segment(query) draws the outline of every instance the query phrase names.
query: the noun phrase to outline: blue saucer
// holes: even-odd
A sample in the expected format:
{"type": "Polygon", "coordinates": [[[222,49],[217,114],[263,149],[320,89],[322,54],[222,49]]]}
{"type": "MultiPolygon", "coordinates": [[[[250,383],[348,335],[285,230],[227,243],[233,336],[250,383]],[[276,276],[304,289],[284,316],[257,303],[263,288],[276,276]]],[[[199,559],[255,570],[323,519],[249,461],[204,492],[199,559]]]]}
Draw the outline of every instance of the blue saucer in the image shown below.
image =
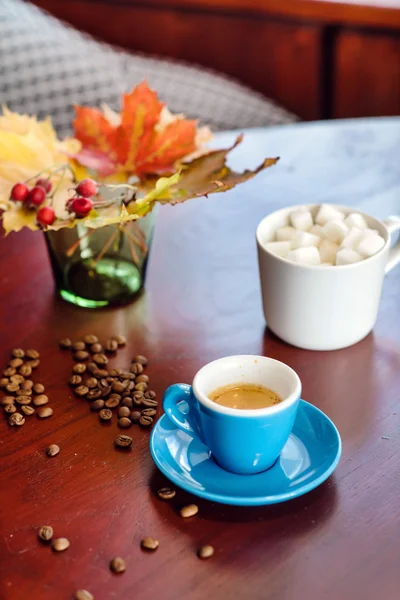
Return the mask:
{"type": "Polygon", "coordinates": [[[193,494],[209,500],[225,504],[248,506],[274,504],[292,499],[311,491],[325,481],[335,469],[341,456],[341,439],[338,431],[332,421],[322,411],[301,399],[293,430],[288,441],[274,466],[260,474],[252,475],[237,475],[224,470],[213,460],[206,446],[175,427],[165,414],[158,420],[151,435],[150,448],[154,462],[164,475],[178,486],[193,494]]]}

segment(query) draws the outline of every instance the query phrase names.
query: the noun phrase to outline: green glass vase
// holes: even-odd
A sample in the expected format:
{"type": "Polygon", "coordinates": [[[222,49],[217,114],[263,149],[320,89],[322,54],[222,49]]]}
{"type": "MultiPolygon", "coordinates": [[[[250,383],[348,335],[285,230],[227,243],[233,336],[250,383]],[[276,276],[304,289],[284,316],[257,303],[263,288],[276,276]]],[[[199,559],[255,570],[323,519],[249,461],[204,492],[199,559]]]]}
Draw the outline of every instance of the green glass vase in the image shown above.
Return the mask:
{"type": "Polygon", "coordinates": [[[81,223],[72,228],[65,228],[58,231],[47,231],[45,236],[57,290],[64,300],[86,308],[96,308],[127,303],[134,299],[143,286],[154,224],[155,215],[154,211],[144,218],[122,225],[112,225],[96,229],[88,229],[81,223]]]}

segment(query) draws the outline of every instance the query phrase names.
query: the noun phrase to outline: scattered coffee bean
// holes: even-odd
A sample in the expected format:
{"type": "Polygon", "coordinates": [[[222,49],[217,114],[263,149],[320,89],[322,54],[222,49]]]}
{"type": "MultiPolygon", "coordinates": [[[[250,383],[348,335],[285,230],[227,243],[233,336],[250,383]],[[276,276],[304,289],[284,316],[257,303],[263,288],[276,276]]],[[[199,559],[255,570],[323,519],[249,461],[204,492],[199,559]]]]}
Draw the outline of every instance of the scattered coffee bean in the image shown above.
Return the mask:
{"type": "Polygon", "coordinates": [[[88,394],[89,390],[89,388],[85,385],[80,385],[74,390],[77,395],[81,397],[85,396],[88,394]]]}
{"type": "Polygon", "coordinates": [[[69,349],[72,347],[72,343],[70,339],[69,338],[65,338],[61,340],[60,339],[59,345],[61,349],[69,349]]]}
{"type": "Polygon", "coordinates": [[[169,500],[175,497],[176,493],[176,491],[171,488],[167,487],[166,487],[159,489],[157,493],[159,497],[160,498],[164,500],[169,500]]]}
{"type": "Polygon", "coordinates": [[[49,400],[48,396],[44,394],[40,394],[33,399],[33,404],[36,406],[42,406],[48,403],[49,400]]]}
{"type": "Polygon", "coordinates": [[[126,389],[126,385],[123,384],[125,383],[118,381],[114,381],[111,386],[113,391],[120,394],[121,393],[126,389]]]}
{"type": "Polygon", "coordinates": [[[27,389],[25,390],[20,387],[18,394],[19,395],[28,396],[32,396],[33,389],[27,389]]]}
{"type": "Polygon", "coordinates": [[[152,390],[150,390],[145,392],[145,398],[150,399],[155,399],[156,397],[156,392],[152,390]]]}
{"type": "Polygon", "coordinates": [[[186,518],[192,517],[198,513],[198,506],[194,504],[190,504],[181,508],[180,513],[181,517],[186,518]]]}
{"type": "Polygon", "coordinates": [[[37,416],[42,419],[45,418],[47,418],[53,415],[53,410],[51,407],[47,406],[42,406],[44,407],[40,407],[37,412],[37,416]]]}
{"type": "Polygon", "coordinates": [[[145,550],[154,551],[159,547],[159,541],[151,537],[146,537],[141,540],[141,548],[145,550]]]}
{"type": "Polygon", "coordinates": [[[10,382],[12,383],[16,383],[21,386],[25,381],[24,377],[22,375],[18,374],[17,374],[10,377],[10,382]]]}
{"type": "Polygon", "coordinates": [[[134,381],[130,381],[129,380],[128,385],[125,391],[130,393],[132,391],[135,389],[135,383],[134,381]]]}
{"type": "Polygon", "coordinates": [[[0,386],[1,388],[5,388],[5,387],[9,382],[10,384],[10,380],[6,377],[4,377],[0,379],[0,386]]]}
{"type": "Polygon", "coordinates": [[[118,348],[118,344],[116,340],[110,339],[105,344],[105,351],[109,353],[115,353],[118,348]]]}
{"type": "Polygon", "coordinates": [[[94,597],[89,591],[82,589],[81,590],[77,590],[75,593],[75,600],[94,600],[94,597]]]}
{"type": "MultiPolygon", "coordinates": [[[[101,390],[97,389],[92,389],[87,393],[86,398],[90,401],[95,400],[95,401],[101,397],[101,390]]],[[[104,401],[101,401],[103,404],[104,405],[104,401]]]]}
{"type": "Polygon", "coordinates": [[[84,361],[88,359],[89,357],[89,353],[85,350],[80,350],[76,352],[75,352],[73,356],[74,360],[79,361],[84,361]]]}
{"type": "Polygon", "coordinates": [[[211,557],[214,553],[214,548],[210,545],[204,545],[199,548],[197,553],[199,558],[203,559],[207,559],[211,557]]]}
{"type": "Polygon", "coordinates": [[[24,380],[21,384],[20,386],[22,390],[27,391],[32,389],[34,384],[32,380],[24,380]]]}
{"type": "Polygon", "coordinates": [[[142,371],[144,370],[143,365],[142,365],[139,363],[132,363],[130,368],[130,372],[134,373],[135,375],[139,375],[144,372],[142,371]]]}
{"type": "MultiPolygon", "coordinates": [[[[4,406],[4,412],[7,414],[12,414],[16,412],[17,410],[16,406],[13,404],[8,404],[4,406]]],[[[22,408],[26,408],[25,407],[21,407],[21,409],[22,411],[22,408]]]]}
{"type": "Polygon", "coordinates": [[[57,552],[65,551],[65,550],[69,548],[70,544],[69,540],[66,538],[58,538],[52,541],[52,549],[57,552]]]}
{"type": "Polygon", "coordinates": [[[139,398],[134,396],[133,399],[133,403],[134,407],[141,407],[142,405],[142,401],[144,398],[139,397],[139,398]]]}
{"type": "Polygon", "coordinates": [[[90,389],[96,388],[98,384],[98,380],[92,376],[85,381],[85,385],[90,389]]]}
{"type": "Polygon", "coordinates": [[[108,408],[114,408],[120,405],[120,397],[112,397],[110,396],[105,402],[105,406],[108,408]]]}
{"type": "Polygon", "coordinates": [[[143,374],[136,376],[136,382],[139,383],[147,383],[149,382],[149,378],[148,375],[144,374],[143,374]]]}
{"type": "Polygon", "coordinates": [[[110,370],[109,374],[111,377],[115,377],[119,376],[122,372],[121,369],[117,368],[113,368],[115,369],[110,370]]]}
{"type": "Polygon", "coordinates": [[[119,347],[120,346],[124,346],[127,342],[127,340],[125,336],[121,335],[117,335],[112,337],[112,339],[116,341],[119,347]]]}
{"type": "Polygon", "coordinates": [[[21,426],[25,423],[25,419],[23,415],[17,412],[15,412],[9,416],[8,422],[10,426],[21,426]]]}
{"type": "Polygon", "coordinates": [[[99,411],[104,408],[105,405],[104,400],[100,399],[98,399],[91,403],[90,410],[95,411],[99,411]]]}
{"type": "Polygon", "coordinates": [[[11,355],[16,358],[23,358],[25,355],[25,353],[23,349],[17,348],[19,349],[16,349],[12,350],[11,355]]]}
{"type": "Polygon", "coordinates": [[[158,406],[158,402],[156,400],[147,398],[143,398],[142,401],[141,405],[147,408],[155,408],[158,406]]]}
{"type": "Polygon", "coordinates": [[[134,362],[142,365],[145,366],[147,365],[148,361],[146,357],[142,355],[138,355],[134,358],[134,362]]]}
{"type": "Polygon", "coordinates": [[[20,358],[15,358],[9,361],[9,366],[13,368],[17,368],[22,366],[24,363],[24,361],[20,358]]]}
{"type": "Polygon", "coordinates": [[[25,396],[21,395],[16,397],[16,402],[20,405],[27,405],[31,404],[32,400],[30,396],[25,396]]]}
{"type": "Polygon", "coordinates": [[[99,416],[102,421],[108,421],[112,419],[112,414],[113,414],[111,410],[107,408],[103,408],[99,413],[99,416]]]}
{"type": "Polygon", "coordinates": [[[12,396],[5,396],[0,399],[0,404],[4,406],[12,404],[13,405],[15,401],[15,398],[12,396]]]}
{"type": "Polygon", "coordinates": [[[90,351],[92,354],[101,353],[103,352],[103,346],[99,343],[95,343],[91,345],[90,350],[90,351]]]}
{"type": "Polygon", "coordinates": [[[82,341],[78,341],[72,344],[72,349],[74,352],[79,351],[84,351],[86,347],[85,343],[82,341]]]}
{"type": "Polygon", "coordinates": [[[106,355],[102,353],[95,353],[97,354],[93,355],[93,361],[98,365],[105,365],[108,363],[108,359],[106,355]]]}
{"type": "Polygon", "coordinates": [[[87,371],[92,374],[94,375],[98,368],[98,366],[92,361],[86,364],[87,371]]]}
{"type": "Polygon", "coordinates": [[[31,416],[33,413],[34,415],[35,409],[31,406],[26,406],[24,405],[20,407],[22,413],[26,416],[31,416]]]}
{"type": "Polygon", "coordinates": [[[39,352],[37,350],[33,349],[28,349],[26,352],[26,356],[31,359],[38,359],[40,356],[39,352]]]}
{"type": "Polygon", "coordinates": [[[133,441],[131,437],[124,435],[120,434],[115,438],[114,443],[117,447],[123,448],[127,448],[131,446],[133,441]]]}
{"type": "Polygon", "coordinates": [[[60,450],[59,446],[55,444],[52,444],[47,448],[46,452],[47,456],[52,457],[57,455],[60,451],[60,450]]]}
{"type": "Polygon", "coordinates": [[[141,416],[141,413],[138,411],[133,411],[130,413],[130,417],[133,423],[138,423],[141,416]]]}
{"type": "Polygon", "coordinates": [[[19,374],[23,375],[25,377],[29,377],[32,373],[32,368],[28,363],[24,364],[19,368],[19,374]]]}
{"type": "Polygon", "coordinates": [[[10,393],[14,393],[18,391],[19,391],[19,385],[17,384],[10,383],[5,386],[6,391],[10,393]]]}
{"type": "Polygon", "coordinates": [[[86,364],[82,363],[76,363],[72,368],[72,372],[75,374],[81,374],[85,373],[86,369],[87,369],[86,364]]]}
{"type": "Polygon", "coordinates": [[[100,393],[101,397],[105,398],[110,395],[111,389],[111,388],[108,384],[106,387],[102,387],[100,391],[100,393]]]}
{"type": "Polygon", "coordinates": [[[95,344],[99,341],[97,336],[96,336],[92,334],[89,334],[84,336],[83,340],[87,345],[91,345],[95,344]]]}
{"type": "Polygon", "coordinates": [[[82,382],[82,377],[79,375],[75,375],[75,374],[71,376],[68,382],[72,387],[80,385],[82,382]]]}
{"type": "Polygon", "coordinates": [[[136,379],[136,375],[132,373],[126,372],[122,372],[119,376],[121,380],[126,380],[133,381],[136,379]]]}
{"type": "Polygon", "coordinates": [[[45,390],[45,386],[44,385],[40,383],[35,383],[33,387],[33,390],[35,394],[43,394],[45,390]]]}
{"type": "Polygon", "coordinates": [[[30,360],[25,363],[27,365],[33,370],[37,368],[39,366],[40,362],[40,360],[38,359],[32,359],[34,360],[30,360]]]}
{"type": "Polygon", "coordinates": [[[106,378],[101,378],[103,379],[98,380],[98,386],[100,389],[104,389],[105,388],[110,387],[108,382],[106,378]]]}
{"type": "Polygon", "coordinates": [[[118,574],[123,573],[126,569],[126,565],[124,560],[120,557],[114,557],[110,562],[110,568],[113,572],[118,574]]]}
{"type": "Polygon", "coordinates": [[[141,415],[150,417],[154,417],[156,414],[157,413],[156,409],[150,408],[146,408],[141,411],[141,415]]]}
{"type": "Polygon", "coordinates": [[[135,385],[135,390],[138,391],[146,392],[148,388],[148,384],[144,382],[140,382],[135,385]]]}
{"type": "Polygon", "coordinates": [[[118,427],[123,428],[128,428],[132,426],[132,424],[131,420],[127,417],[122,417],[118,419],[118,427]]]}
{"type": "Polygon", "coordinates": [[[99,369],[96,365],[96,369],[92,372],[92,375],[98,379],[107,378],[109,374],[107,370],[105,369],[99,369]]]}
{"type": "Polygon", "coordinates": [[[132,398],[128,397],[124,397],[121,402],[122,406],[127,407],[132,410],[133,404],[132,398]]]}
{"type": "Polygon", "coordinates": [[[153,422],[153,418],[142,414],[139,420],[139,424],[144,427],[148,427],[151,426],[153,422]]]}
{"type": "Polygon", "coordinates": [[[3,375],[6,377],[10,377],[16,374],[16,369],[13,367],[8,367],[3,371],[3,375]]]}
{"type": "Polygon", "coordinates": [[[41,527],[38,533],[38,537],[42,540],[44,541],[48,541],[52,539],[53,535],[53,527],[49,526],[46,525],[41,527]]]}
{"type": "Polygon", "coordinates": [[[125,406],[121,406],[118,410],[118,415],[120,418],[125,417],[129,417],[131,412],[129,407],[125,406]]]}

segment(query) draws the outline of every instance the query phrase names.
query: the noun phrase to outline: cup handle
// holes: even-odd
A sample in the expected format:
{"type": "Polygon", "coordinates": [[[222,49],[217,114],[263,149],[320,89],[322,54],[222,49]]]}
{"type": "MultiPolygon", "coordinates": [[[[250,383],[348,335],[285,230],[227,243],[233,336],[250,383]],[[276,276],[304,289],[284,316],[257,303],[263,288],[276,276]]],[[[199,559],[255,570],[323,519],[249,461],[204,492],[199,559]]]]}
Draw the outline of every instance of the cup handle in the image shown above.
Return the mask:
{"type": "MultiPolygon", "coordinates": [[[[391,249],[390,248],[388,261],[385,268],[385,274],[392,270],[400,261],[400,239],[391,249]]],[[[396,232],[400,231],[400,217],[396,216],[392,216],[382,221],[386,226],[390,234],[391,235],[396,232]]]]}
{"type": "Polygon", "coordinates": [[[171,421],[180,429],[192,437],[202,438],[198,421],[197,410],[191,386],[186,384],[174,384],[167,388],[163,397],[163,407],[166,414],[171,421]],[[178,405],[184,400],[188,409],[184,412],[178,405]]]}

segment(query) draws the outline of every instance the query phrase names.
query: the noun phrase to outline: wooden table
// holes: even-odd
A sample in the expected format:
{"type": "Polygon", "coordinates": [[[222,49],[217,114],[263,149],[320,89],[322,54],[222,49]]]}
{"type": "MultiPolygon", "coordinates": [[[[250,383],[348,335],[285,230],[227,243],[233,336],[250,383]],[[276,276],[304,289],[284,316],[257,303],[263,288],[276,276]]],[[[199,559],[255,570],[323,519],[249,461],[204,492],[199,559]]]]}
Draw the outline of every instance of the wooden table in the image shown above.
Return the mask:
{"type": "MultiPolygon", "coordinates": [[[[1,418],[0,553],[0,599],[5,600],[70,600],[78,588],[90,589],[97,600],[202,600],[209,598],[232,600],[370,600],[399,598],[400,452],[400,268],[387,275],[377,324],[373,333],[354,347],[334,352],[303,351],[284,344],[266,330],[261,310],[254,235],[256,224],[266,213],[288,204],[302,202],[334,202],[353,205],[382,218],[400,209],[400,119],[366,120],[304,124],[248,132],[233,158],[234,165],[248,166],[268,155],[282,155],[279,165],[231,192],[160,211],[150,262],[146,291],[136,303],[116,310],[90,311],[71,306],[55,297],[45,246],[40,233],[13,234],[0,245],[1,358],[6,361],[11,347],[37,347],[42,353],[38,376],[46,386],[56,414],[44,422],[33,417],[21,428],[9,428],[1,418]],[[76,340],[90,331],[104,338],[112,333],[128,334],[129,344],[118,357],[123,366],[138,351],[150,357],[149,375],[159,396],[172,382],[190,382],[197,369],[214,358],[235,353],[258,353],[285,361],[301,375],[305,398],[326,412],[336,423],[343,438],[343,456],[334,476],[314,492],[286,504],[252,509],[224,506],[198,500],[180,491],[172,503],[161,502],[153,492],[166,482],[153,465],[148,449],[149,433],[136,427],[132,432],[135,446],[131,453],[118,452],[112,447],[117,425],[102,426],[85,401],[74,398],[67,385],[72,359],[58,349],[58,340],[66,335],[76,340]],[[36,532],[42,524],[52,524],[57,536],[67,536],[72,544],[65,553],[55,554],[37,541],[36,532]],[[178,514],[179,506],[193,500],[200,506],[199,516],[185,522],[178,514]],[[144,534],[159,538],[160,548],[152,555],[142,553],[138,543],[144,534]],[[118,577],[107,568],[112,556],[125,557],[128,571],[118,577]],[[196,548],[203,543],[211,543],[217,551],[212,559],[202,563],[196,556],[196,548]],[[58,443],[61,453],[49,459],[44,452],[49,443],[58,443]]],[[[222,134],[217,143],[228,143],[234,135],[222,134]]]]}

